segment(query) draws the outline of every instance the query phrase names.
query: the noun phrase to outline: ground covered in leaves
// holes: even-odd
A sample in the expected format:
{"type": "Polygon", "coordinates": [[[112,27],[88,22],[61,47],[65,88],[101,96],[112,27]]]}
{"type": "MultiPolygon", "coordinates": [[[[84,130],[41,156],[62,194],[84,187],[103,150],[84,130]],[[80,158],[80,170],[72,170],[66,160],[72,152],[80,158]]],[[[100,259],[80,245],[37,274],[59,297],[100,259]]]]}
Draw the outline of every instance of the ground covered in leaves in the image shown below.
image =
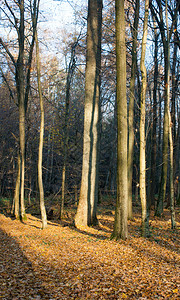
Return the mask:
{"type": "Polygon", "coordinates": [[[96,228],[86,228],[76,229],[72,224],[72,220],[75,210],[69,208],[63,221],[52,220],[48,222],[48,229],[41,230],[41,223],[39,218],[29,214],[26,222],[22,223],[0,213],[0,299],[32,299],[36,300],[43,299],[151,299],[180,299],[180,219],[179,212],[176,213],[177,225],[176,231],[171,231],[170,214],[166,209],[164,219],[152,217],[150,222],[151,234],[149,239],[140,238],[140,211],[134,214],[134,219],[129,222],[129,240],[116,242],[109,239],[113,228],[114,210],[101,208],[98,217],[101,224],[96,228]]]}

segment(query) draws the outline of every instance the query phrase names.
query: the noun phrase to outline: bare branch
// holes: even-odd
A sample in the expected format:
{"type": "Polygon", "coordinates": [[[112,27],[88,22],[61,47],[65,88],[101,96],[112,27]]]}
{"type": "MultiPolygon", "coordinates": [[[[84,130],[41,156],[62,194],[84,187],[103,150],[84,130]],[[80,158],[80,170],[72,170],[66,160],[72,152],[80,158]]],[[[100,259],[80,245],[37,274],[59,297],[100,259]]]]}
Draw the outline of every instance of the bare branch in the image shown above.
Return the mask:
{"type": "Polygon", "coordinates": [[[18,27],[17,23],[18,25],[18,20],[15,15],[11,8],[7,2],[8,1],[4,0],[7,7],[14,19],[14,23],[15,22],[14,24],[11,20],[12,25],[13,24],[17,31],[18,31],[18,27]]]}
{"type": "Polygon", "coordinates": [[[13,56],[9,50],[7,46],[3,41],[1,37],[0,38],[0,43],[8,55],[12,61],[15,67],[16,67],[16,62],[13,56]]]}

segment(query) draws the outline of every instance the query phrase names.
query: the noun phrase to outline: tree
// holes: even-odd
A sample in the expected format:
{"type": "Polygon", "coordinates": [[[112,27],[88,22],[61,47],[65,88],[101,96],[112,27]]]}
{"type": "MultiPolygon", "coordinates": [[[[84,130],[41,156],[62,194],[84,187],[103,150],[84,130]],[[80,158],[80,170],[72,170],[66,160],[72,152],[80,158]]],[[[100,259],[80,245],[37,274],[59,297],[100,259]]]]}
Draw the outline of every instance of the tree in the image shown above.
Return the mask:
{"type": "Polygon", "coordinates": [[[150,209],[151,205],[155,205],[155,197],[156,177],[156,165],[157,139],[156,137],[157,133],[157,95],[158,75],[158,38],[159,34],[157,32],[157,27],[154,16],[153,18],[154,30],[154,76],[153,83],[154,81],[153,92],[153,106],[152,125],[151,146],[151,157],[150,178],[149,188],[148,201],[148,209],[150,209]]]}
{"type": "Polygon", "coordinates": [[[125,240],[128,236],[127,216],[128,212],[128,190],[127,157],[127,110],[126,87],[126,56],[125,33],[125,28],[124,5],[124,0],[116,0],[115,4],[116,14],[116,19],[115,23],[116,29],[116,57],[117,79],[117,91],[116,89],[117,97],[117,140],[118,138],[117,145],[117,195],[115,217],[114,225],[114,229],[112,234],[112,238],[125,240]]]}
{"type": "Polygon", "coordinates": [[[17,175],[17,180],[15,194],[15,202],[19,202],[19,189],[20,191],[20,198],[21,218],[26,219],[24,199],[24,191],[25,169],[25,117],[27,109],[29,92],[30,88],[30,76],[32,60],[34,44],[35,40],[35,34],[37,23],[39,8],[39,0],[35,0],[29,2],[29,13],[31,17],[32,33],[26,32],[29,30],[25,26],[25,5],[24,0],[17,1],[18,3],[13,1],[9,3],[5,0],[4,1],[2,10],[11,26],[16,32],[18,43],[18,56],[16,60],[16,51],[13,56],[13,49],[10,49],[12,45],[5,42],[0,37],[0,43],[4,50],[6,54],[11,61],[15,70],[15,78],[17,94],[19,115],[19,141],[20,163],[20,181],[17,175]],[[26,45],[29,45],[27,53],[27,59],[25,65],[25,58],[26,58],[25,51],[25,41],[27,42],[26,45]],[[26,65],[27,67],[25,72],[25,66],[26,65]],[[28,40],[29,36],[31,38],[28,40]]]}
{"type": "MultiPolygon", "coordinates": [[[[163,4],[160,0],[156,0],[157,8],[159,9],[156,9],[151,0],[150,3],[151,14],[155,17],[157,23],[160,30],[163,45],[164,63],[164,93],[165,91],[164,100],[164,112],[163,133],[163,137],[162,158],[163,156],[162,166],[161,177],[159,189],[157,205],[155,213],[158,216],[162,216],[163,210],[163,206],[165,198],[166,192],[167,179],[168,159],[168,148],[169,126],[169,96],[170,98],[169,89],[169,79],[170,73],[169,75],[170,62],[169,51],[170,41],[172,34],[174,26],[174,20],[176,20],[176,16],[178,11],[178,5],[174,7],[174,12],[170,28],[167,28],[165,20],[167,19],[166,15],[164,16],[163,4]]],[[[166,8],[165,10],[167,15],[166,8]]]]}
{"type": "Polygon", "coordinates": [[[97,224],[97,218],[96,214],[98,198],[98,178],[99,156],[99,137],[100,115],[100,82],[101,60],[101,35],[102,13],[102,0],[89,0],[88,5],[87,34],[87,43],[86,64],[85,87],[85,97],[84,120],[84,129],[83,152],[83,159],[81,183],[79,202],[77,212],[75,218],[75,224],[77,227],[82,225],[87,226],[97,224]]]}
{"type": "Polygon", "coordinates": [[[173,230],[176,226],[175,219],[174,198],[174,180],[173,167],[174,163],[173,158],[173,144],[172,127],[171,123],[170,104],[170,35],[169,28],[168,15],[167,0],[166,0],[165,5],[166,22],[167,38],[167,58],[166,56],[167,64],[167,85],[166,90],[167,96],[167,100],[168,120],[168,132],[170,152],[170,198],[171,218],[171,226],[173,230]]]}
{"type": "Polygon", "coordinates": [[[44,126],[44,106],[41,85],[41,80],[40,65],[39,50],[39,46],[37,34],[37,30],[35,34],[36,48],[36,54],[37,72],[38,90],[39,94],[40,104],[41,117],[40,130],[39,146],[38,165],[38,182],[39,186],[40,202],[40,206],[42,222],[42,229],[46,228],[47,226],[47,218],[45,206],[44,201],[44,193],[42,175],[42,162],[43,146],[44,126]]]}
{"type": "Polygon", "coordinates": [[[130,83],[130,97],[129,101],[128,120],[128,218],[131,219],[132,217],[132,183],[133,171],[134,141],[134,108],[135,88],[135,82],[137,66],[137,36],[138,32],[139,12],[139,0],[136,0],[135,13],[133,28],[132,30],[133,34],[132,56],[131,76],[130,83]]]}
{"type": "Polygon", "coordinates": [[[143,34],[142,43],[141,56],[141,60],[140,64],[142,80],[141,93],[140,115],[140,195],[142,210],[142,236],[146,237],[149,233],[149,217],[147,213],[146,189],[146,147],[145,126],[145,118],[146,114],[145,110],[146,106],[146,95],[147,77],[147,73],[145,65],[146,41],[147,42],[148,23],[149,9],[149,0],[145,0],[145,13],[144,17],[143,34]]]}

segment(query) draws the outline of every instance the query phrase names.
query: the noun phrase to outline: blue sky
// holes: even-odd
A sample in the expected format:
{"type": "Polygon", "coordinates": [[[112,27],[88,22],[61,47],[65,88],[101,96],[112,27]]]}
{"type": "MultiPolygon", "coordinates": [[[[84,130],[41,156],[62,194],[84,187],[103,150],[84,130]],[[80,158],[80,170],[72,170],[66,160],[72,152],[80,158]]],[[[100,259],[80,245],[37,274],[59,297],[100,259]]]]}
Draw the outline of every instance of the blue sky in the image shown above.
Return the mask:
{"type": "Polygon", "coordinates": [[[53,54],[57,52],[60,54],[61,50],[61,42],[65,35],[69,33],[75,32],[75,12],[81,9],[83,5],[87,5],[88,0],[41,0],[40,3],[39,27],[39,36],[42,42],[44,41],[48,49],[49,54],[53,54]]]}
{"type": "Polygon", "coordinates": [[[50,28],[51,30],[55,30],[57,28],[62,29],[60,28],[68,27],[73,23],[74,19],[74,12],[79,9],[80,9],[82,5],[86,3],[88,1],[82,0],[69,0],[71,1],[63,0],[41,0],[40,3],[40,11],[41,11],[44,18],[43,18],[45,22],[44,22],[43,26],[50,28]]]}

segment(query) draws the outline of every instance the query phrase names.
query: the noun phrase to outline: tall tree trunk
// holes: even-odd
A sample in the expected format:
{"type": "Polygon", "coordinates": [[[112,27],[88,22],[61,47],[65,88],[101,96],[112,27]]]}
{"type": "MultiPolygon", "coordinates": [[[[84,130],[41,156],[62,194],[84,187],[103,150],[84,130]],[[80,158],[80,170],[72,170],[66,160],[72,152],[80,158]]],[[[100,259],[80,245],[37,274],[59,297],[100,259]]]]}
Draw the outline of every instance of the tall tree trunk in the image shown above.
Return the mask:
{"type": "MultiPolygon", "coordinates": [[[[163,140],[162,159],[162,163],[161,178],[159,190],[157,205],[155,213],[156,216],[162,216],[164,203],[166,192],[167,176],[168,156],[168,134],[169,130],[168,112],[167,93],[167,62],[165,58],[165,88],[164,107],[164,113],[163,132],[163,140]]],[[[165,57],[167,57],[167,49],[165,49],[165,57]]]]}
{"type": "MultiPolygon", "coordinates": [[[[172,126],[173,142],[175,142],[176,134],[176,107],[175,109],[176,104],[176,100],[177,84],[178,80],[176,78],[176,72],[177,54],[177,45],[174,41],[173,62],[172,67],[172,111],[171,109],[172,126]]],[[[176,23],[175,29],[177,30],[177,25],[176,23]]],[[[174,40],[176,39],[176,36],[174,36],[174,40]]]]}
{"type": "Polygon", "coordinates": [[[150,209],[151,205],[155,205],[155,196],[156,176],[156,151],[157,147],[156,146],[157,142],[156,138],[157,118],[157,93],[158,73],[158,62],[157,58],[158,52],[158,37],[155,19],[154,22],[154,34],[155,40],[154,59],[154,78],[153,97],[153,118],[152,123],[153,121],[152,136],[151,160],[150,179],[150,183],[148,199],[148,209],[150,209]]]}
{"type": "Polygon", "coordinates": [[[147,75],[145,64],[146,43],[147,39],[148,24],[149,8],[149,0],[145,0],[145,13],[144,17],[143,36],[142,40],[141,61],[141,72],[142,78],[141,95],[140,116],[140,195],[142,210],[142,236],[146,237],[149,233],[149,217],[147,209],[146,196],[146,150],[145,129],[145,113],[146,97],[147,75]]]}
{"type": "MultiPolygon", "coordinates": [[[[162,157],[163,155],[162,164],[161,178],[158,197],[157,205],[155,213],[156,216],[162,216],[163,210],[163,206],[165,198],[166,192],[167,177],[168,157],[168,146],[169,124],[169,118],[168,114],[169,106],[168,108],[169,86],[169,82],[168,84],[169,78],[169,70],[168,72],[169,65],[168,52],[170,37],[173,31],[174,23],[175,18],[176,20],[177,12],[177,6],[174,10],[173,22],[171,24],[171,29],[169,30],[164,22],[163,10],[162,3],[161,1],[157,1],[157,5],[159,12],[159,16],[157,16],[157,11],[152,4],[152,1],[150,6],[152,14],[155,17],[159,27],[161,35],[163,45],[164,59],[164,84],[165,88],[164,105],[164,111],[163,134],[163,142],[162,157]]],[[[167,10],[166,12],[166,23],[167,21],[167,10]]],[[[167,2],[166,5],[167,7],[167,2]]]]}
{"type": "Polygon", "coordinates": [[[117,142],[117,195],[115,217],[114,225],[114,229],[112,234],[112,238],[124,240],[128,238],[128,228],[127,224],[128,206],[128,185],[127,150],[127,109],[126,86],[126,56],[125,33],[125,25],[124,4],[124,0],[116,0],[115,4],[116,14],[116,20],[115,24],[116,28],[116,57],[117,79],[117,131],[118,129],[117,137],[118,141],[117,142]]]}
{"type": "Polygon", "coordinates": [[[97,224],[97,218],[96,214],[98,198],[98,180],[99,158],[99,149],[100,113],[100,81],[101,59],[101,35],[102,13],[102,0],[89,0],[88,5],[87,35],[87,43],[86,66],[85,89],[85,100],[84,123],[83,157],[82,173],[80,195],[78,207],[75,219],[75,224],[77,227],[83,225],[85,226],[90,225],[97,224]]]}
{"type": "Polygon", "coordinates": [[[19,39],[19,54],[17,62],[16,72],[17,88],[18,99],[19,109],[19,136],[20,148],[21,170],[21,183],[20,194],[21,216],[22,220],[26,219],[25,209],[24,198],[24,189],[25,167],[25,108],[24,95],[25,97],[24,88],[24,0],[21,0],[19,5],[20,11],[20,23],[18,41],[19,39]]]}
{"type": "Polygon", "coordinates": [[[178,113],[178,125],[177,134],[176,143],[177,147],[176,156],[177,160],[176,162],[177,166],[178,174],[176,177],[177,183],[177,194],[176,198],[177,200],[177,204],[180,205],[180,110],[178,113]]]}
{"type": "Polygon", "coordinates": [[[174,49],[173,54],[172,73],[172,97],[171,101],[172,105],[171,111],[172,127],[172,135],[174,148],[174,152],[173,161],[174,159],[173,168],[173,173],[174,171],[173,177],[175,181],[176,178],[176,174],[179,170],[178,169],[177,159],[178,149],[177,134],[178,136],[176,121],[176,119],[178,124],[178,113],[176,110],[176,104],[178,85],[178,79],[176,75],[177,56],[177,51],[178,49],[176,41],[177,37],[177,18],[175,21],[174,32],[175,30],[174,37],[174,49]]]}
{"type": "MultiPolygon", "coordinates": [[[[159,101],[158,106],[158,147],[157,154],[158,152],[157,161],[158,168],[157,170],[158,176],[158,180],[160,179],[161,173],[161,168],[160,168],[162,161],[162,154],[161,149],[162,149],[161,145],[162,141],[161,134],[162,136],[162,98],[160,89],[160,85],[159,83],[158,90],[158,103],[159,101]]],[[[156,208],[156,201],[155,203],[155,210],[156,208]]],[[[159,182],[158,183],[159,185],[159,182]]]]}
{"type": "Polygon", "coordinates": [[[170,111],[169,112],[169,136],[170,154],[170,200],[171,218],[171,227],[173,230],[176,226],[175,217],[175,207],[174,190],[174,185],[173,162],[174,164],[173,157],[173,142],[172,131],[172,127],[170,111]]]}
{"type": "Polygon", "coordinates": [[[40,205],[42,224],[42,229],[46,228],[47,226],[47,218],[45,206],[44,201],[44,191],[43,187],[42,170],[42,164],[43,146],[44,126],[44,106],[41,87],[40,72],[40,65],[39,50],[39,46],[38,42],[37,31],[35,36],[36,44],[36,54],[37,72],[38,88],[40,103],[41,118],[40,129],[39,147],[38,164],[38,181],[39,187],[40,201],[40,205]]]}
{"type": "Polygon", "coordinates": [[[167,101],[168,117],[169,125],[168,123],[169,133],[168,131],[169,135],[170,155],[170,198],[171,218],[171,226],[173,230],[176,226],[175,219],[174,197],[174,183],[173,164],[174,164],[173,157],[173,142],[172,127],[170,109],[170,39],[169,32],[168,19],[168,15],[167,0],[166,1],[166,18],[167,38],[167,58],[166,56],[167,64],[167,83],[166,87],[167,91],[167,101]]]}
{"type": "Polygon", "coordinates": [[[133,27],[133,35],[132,56],[132,65],[131,70],[130,91],[129,107],[128,124],[129,129],[128,150],[128,218],[132,220],[132,186],[133,166],[134,146],[134,108],[135,88],[135,81],[137,66],[137,34],[138,30],[139,14],[139,0],[136,0],[135,15],[133,27]]]}
{"type": "Polygon", "coordinates": [[[20,164],[21,168],[20,173],[20,185],[19,184],[19,179],[17,176],[17,182],[15,192],[15,197],[19,194],[18,190],[20,186],[20,199],[21,217],[22,221],[26,219],[24,199],[24,191],[25,169],[25,116],[27,108],[29,90],[30,88],[30,75],[34,44],[35,32],[37,24],[38,15],[39,7],[39,0],[35,0],[29,1],[30,14],[32,18],[31,23],[32,27],[32,32],[31,41],[28,50],[25,55],[24,44],[25,46],[25,21],[24,17],[25,7],[24,0],[14,1],[14,3],[11,7],[5,0],[7,9],[10,11],[11,15],[14,19],[14,23],[10,21],[17,33],[18,39],[18,57],[16,61],[16,54],[13,56],[6,43],[3,42],[2,38],[0,38],[0,43],[13,64],[15,69],[15,77],[17,94],[19,114],[19,138],[20,164]],[[26,70],[26,84],[25,81],[25,68],[26,70]],[[19,13],[19,21],[17,17],[19,13]],[[25,57],[27,59],[25,62],[25,57]]]}

